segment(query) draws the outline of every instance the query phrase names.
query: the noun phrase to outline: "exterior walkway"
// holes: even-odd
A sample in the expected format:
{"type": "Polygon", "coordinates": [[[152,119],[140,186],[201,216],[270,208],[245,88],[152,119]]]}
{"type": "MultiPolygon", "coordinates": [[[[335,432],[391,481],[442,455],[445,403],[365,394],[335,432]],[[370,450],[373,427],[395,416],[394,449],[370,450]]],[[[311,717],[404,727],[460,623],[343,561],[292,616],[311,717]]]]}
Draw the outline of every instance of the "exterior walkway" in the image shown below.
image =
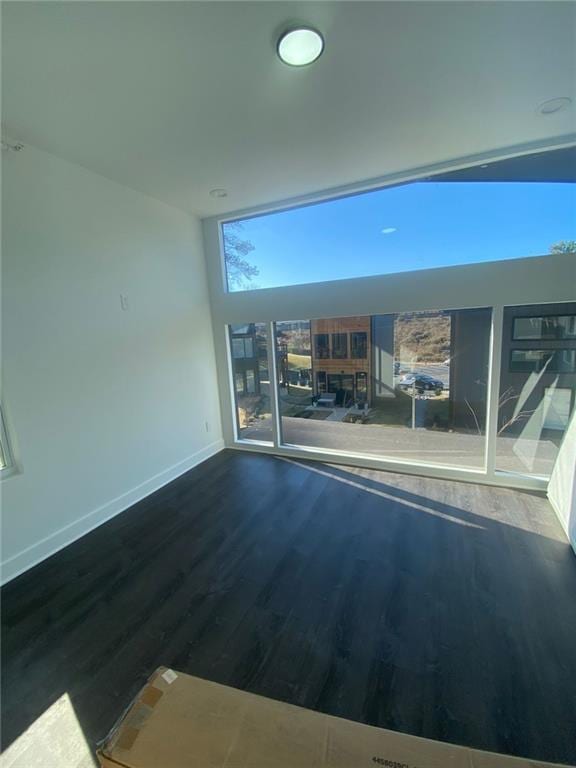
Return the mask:
{"type": "MultiPolygon", "coordinates": [[[[284,416],[282,420],[284,442],[291,445],[321,448],[419,462],[443,464],[467,468],[483,468],[485,439],[480,435],[419,428],[413,430],[408,427],[342,423],[341,418],[318,420],[284,416]]],[[[558,449],[551,441],[539,441],[536,445],[531,441],[522,441],[508,437],[499,437],[498,442],[498,469],[505,471],[536,474],[545,476],[550,475],[558,449]]],[[[270,440],[271,419],[262,419],[257,424],[242,430],[242,439],[270,440]]],[[[345,413],[348,409],[334,409],[345,413]]]]}

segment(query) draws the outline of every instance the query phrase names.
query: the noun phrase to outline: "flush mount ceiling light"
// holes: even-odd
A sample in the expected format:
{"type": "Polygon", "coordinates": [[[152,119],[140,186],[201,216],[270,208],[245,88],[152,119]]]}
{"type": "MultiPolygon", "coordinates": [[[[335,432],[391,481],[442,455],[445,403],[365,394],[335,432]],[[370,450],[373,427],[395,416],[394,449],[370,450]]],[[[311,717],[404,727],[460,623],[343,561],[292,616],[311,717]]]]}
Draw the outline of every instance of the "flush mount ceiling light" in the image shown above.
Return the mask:
{"type": "Polygon", "coordinates": [[[277,46],[277,52],[280,59],[285,63],[291,66],[298,67],[305,66],[317,60],[321,54],[324,48],[324,42],[323,38],[319,32],[310,28],[301,27],[290,30],[286,32],[279,38],[277,46]]]}
{"type": "Polygon", "coordinates": [[[558,97],[543,102],[538,107],[536,111],[543,115],[551,115],[567,108],[572,103],[570,97],[558,97]]]}
{"type": "Polygon", "coordinates": [[[227,197],[228,194],[226,190],[222,188],[217,188],[210,191],[209,195],[214,198],[223,198],[227,197]]]}

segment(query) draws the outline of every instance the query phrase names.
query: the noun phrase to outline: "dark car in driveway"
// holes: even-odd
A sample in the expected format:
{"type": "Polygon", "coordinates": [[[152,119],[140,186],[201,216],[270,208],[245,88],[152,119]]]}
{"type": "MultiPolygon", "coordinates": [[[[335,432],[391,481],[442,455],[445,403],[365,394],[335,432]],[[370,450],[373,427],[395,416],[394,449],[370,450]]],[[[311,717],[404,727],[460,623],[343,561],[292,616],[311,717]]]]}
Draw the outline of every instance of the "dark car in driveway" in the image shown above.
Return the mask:
{"type": "Polygon", "coordinates": [[[433,377],[427,374],[414,373],[410,373],[403,376],[399,382],[398,387],[405,390],[410,390],[414,389],[418,392],[432,391],[436,394],[441,394],[444,389],[444,383],[440,380],[433,377]]]}

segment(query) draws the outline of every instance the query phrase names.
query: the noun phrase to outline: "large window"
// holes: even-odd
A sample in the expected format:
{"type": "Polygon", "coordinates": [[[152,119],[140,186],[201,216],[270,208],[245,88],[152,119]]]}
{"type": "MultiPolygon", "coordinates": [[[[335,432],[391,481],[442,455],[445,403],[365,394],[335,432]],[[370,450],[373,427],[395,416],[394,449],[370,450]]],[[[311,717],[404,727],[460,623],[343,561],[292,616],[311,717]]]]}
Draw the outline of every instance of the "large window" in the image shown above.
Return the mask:
{"type": "Polygon", "coordinates": [[[552,316],[520,317],[514,318],[513,323],[513,340],[546,340],[569,339],[576,339],[576,315],[565,315],[557,316],[551,315],[552,316]]]}
{"type": "Polygon", "coordinates": [[[243,439],[268,442],[272,441],[272,423],[270,397],[270,380],[267,349],[267,328],[265,324],[251,323],[250,324],[230,326],[229,330],[234,384],[236,419],[238,437],[243,439]]]}
{"type": "Polygon", "coordinates": [[[346,359],[348,356],[348,333],[332,333],[332,357],[335,359],[346,359]]]}
{"type": "Polygon", "coordinates": [[[502,359],[498,408],[498,429],[496,465],[499,470],[546,477],[550,475],[565,431],[575,404],[576,392],[576,335],[574,331],[574,319],[576,315],[576,303],[569,304],[539,305],[505,308],[504,317],[502,359]]]}
{"type": "Polygon", "coordinates": [[[317,359],[328,359],[330,356],[329,338],[329,334],[325,333],[320,334],[315,334],[314,340],[315,342],[315,355],[317,359]]]}
{"type": "MultiPolygon", "coordinates": [[[[490,181],[491,169],[476,169],[476,177],[465,181],[461,172],[439,177],[226,223],[222,225],[224,254],[228,291],[236,291],[294,285],[403,272],[423,269],[543,255],[569,247],[576,239],[574,187],[568,183],[544,181],[499,181],[496,169],[490,181]]],[[[531,179],[537,177],[533,159],[529,171],[531,179]]]]}
{"type": "Polygon", "coordinates": [[[556,350],[544,349],[512,349],[510,355],[510,372],[536,372],[545,371],[549,373],[576,373],[576,349],[560,349],[556,350]]]}
{"type": "Polygon", "coordinates": [[[282,437],[284,444],[394,459],[407,462],[464,467],[479,469],[484,466],[489,347],[491,324],[491,309],[474,309],[332,318],[276,324],[276,342],[279,365],[278,397],[280,408],[282,437]],[[318,356],[318,346],[310,342],[321,334],[330,334],[332,350],[330,361],[318,356]],[[357,337],[351,348],[367,350],[364,356],[336,357],[334,350],[344,350],[348,337],[357,337]]]}
{"type": "Polygon", "coordinates": [[[570,324],[556,319],[576,316],[575,303],[510,307],[504,308],[499,398],[491,410],[493,442],[486,446],[490,346],[492,335],[492,308],[426,311],[276,322],[273,342],[269,343],[266,325],[230,326],[230,345],[238,434],[244,440],[273,442],[270,394],[274,389],[280,420],[280,441],[283,445],[395,460],[411,464],[493,471],[549,478],[576,403],[576,338],[570,338],[570,324]],[[269,376],[268,349],[275,354],[277,375],[275,387],[269,376]],[[235,341],[240,339],[253,356],[235,356],[235,341]]]}
{"type": "Polygon", "coordinates": [[[233,337],[232,342],[232,351],[234,359],[239,359],[254,358],[254,341],[252,336],[240,336],[238,337],[233,337]]]}
{"type": "Polygon", "coordinates": [[[351,332],[351,357],[355,359],[365,359],[367,356],[367,332],[351,332]]]}
{"type": "Polygon", "coordinates": [[[245,440],[265,440],[293,455],[307,454],[376,458],[378,462],[358,461],[385,467],[401,461],[407,471],[420,466],[434,467],[433,474],[471,478],[484,474],[487,481],[543,489],[576,406],[576,304],[570,291],[570,265],[576,257],[575,174],[576,147],[513,157],[376,190],[211,225],[220,227],[228,292],[283,288],[249,295],[220,297],[218,313],[223,319],[237,318],[239,307],[250,306],[271,321],[271,307],[278,318],[296,317],[266,325],[273,337],[265,339],[276,376],[261,373],[261,348],[250,325],[236,326],[230,342],[231,388],[236,393],[238,432],[245,440]],[[500,261],[508,264],[427,272],[421,270],[500,261]],[[532,299],[541,286],[541,297],[555,303],[519,306],[518,302],[532,299]],[[386,275],[418,270],[418,275],[393,278],[386,275]],[[349,316],[364,306],[371,314],[349,316]]]}

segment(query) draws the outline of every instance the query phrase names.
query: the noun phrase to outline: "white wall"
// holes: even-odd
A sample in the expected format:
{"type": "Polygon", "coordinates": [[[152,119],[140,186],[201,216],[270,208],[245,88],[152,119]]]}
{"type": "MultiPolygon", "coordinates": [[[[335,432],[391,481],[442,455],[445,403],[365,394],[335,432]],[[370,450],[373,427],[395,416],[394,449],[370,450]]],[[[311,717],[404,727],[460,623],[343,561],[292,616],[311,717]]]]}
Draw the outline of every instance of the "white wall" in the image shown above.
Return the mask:
{"type": "Polygon", "coordinates": [[[19,472],[2,480],[3,574],[5,581],[223,447],[214,355],[200,223],[194,217],[28,146],[21,153],[3,153],[3,301],[2,398],[19,472]],[[121,310],[120,293],[128,295],[128,311],[121,310]]]}
{"type": "Polygon", "coordinates": [[[576,553],[576,412],[574,412],[567,430],[564,436],[550,480],[548,491],[548,497],[555,510],[573,548],[576,553]]]}

